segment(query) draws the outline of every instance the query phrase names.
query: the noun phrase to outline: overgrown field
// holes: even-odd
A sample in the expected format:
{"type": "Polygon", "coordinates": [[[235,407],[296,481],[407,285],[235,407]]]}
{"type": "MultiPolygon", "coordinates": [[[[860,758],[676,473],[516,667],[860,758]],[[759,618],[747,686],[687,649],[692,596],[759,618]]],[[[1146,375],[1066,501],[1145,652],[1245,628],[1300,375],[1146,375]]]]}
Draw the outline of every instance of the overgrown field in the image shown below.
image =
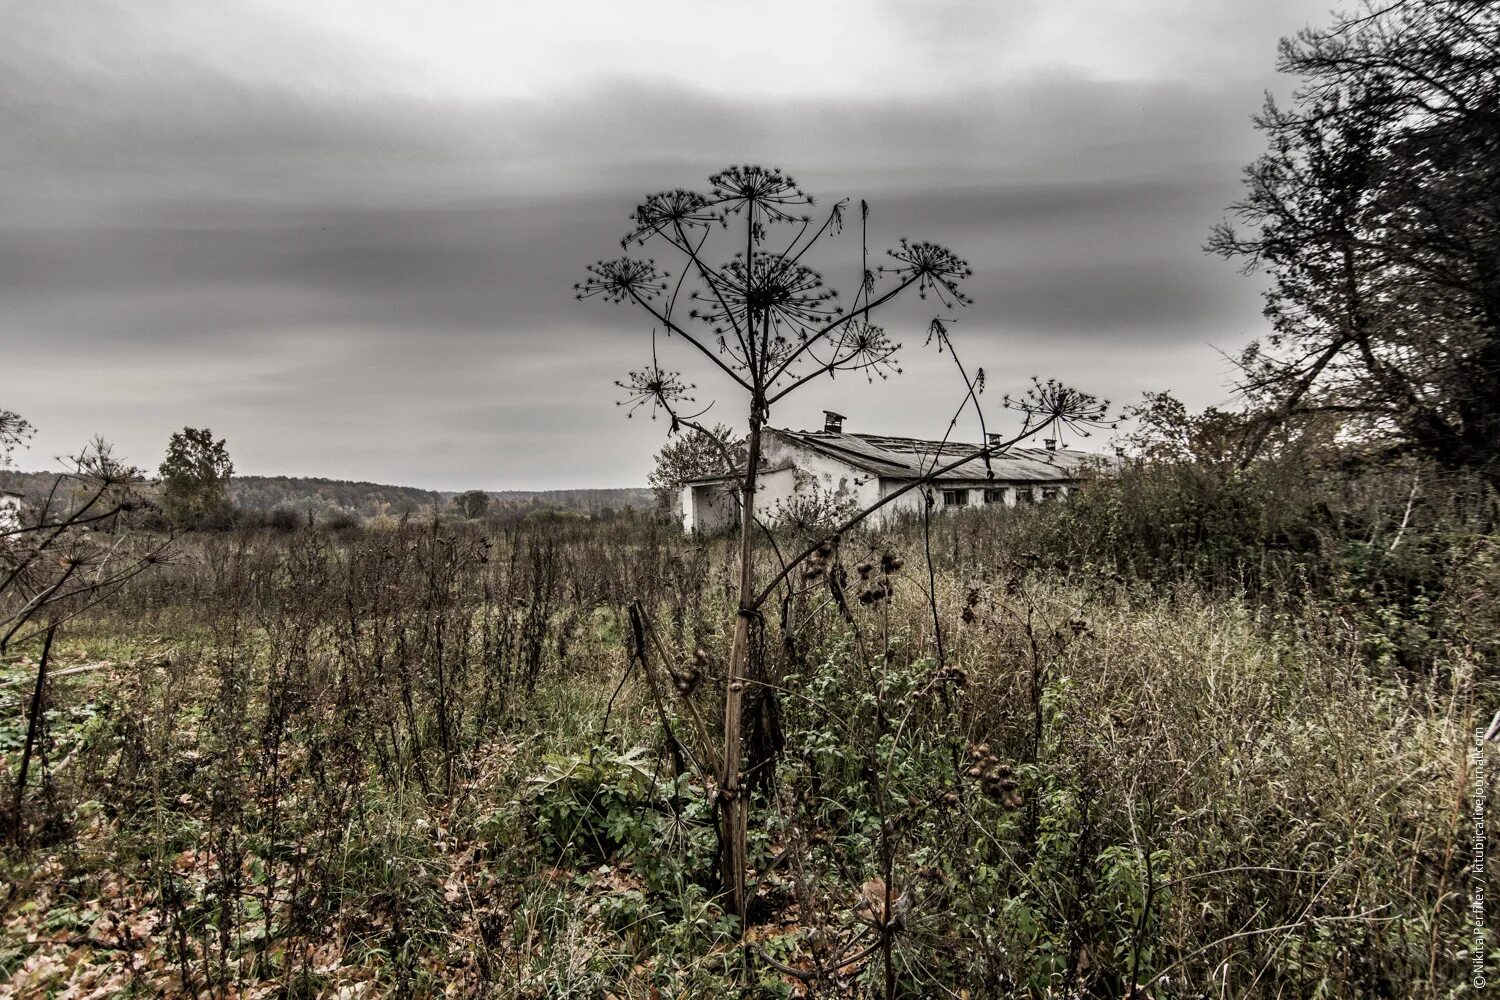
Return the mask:
{"type": "MultiPolygon", "coordinates": [[[[1455,490],[1412,513],[1403,488],[1281,489],[1275,478],[1142,473],[1087,491],[1067,508],[944,517],[844,539],[757,624],[756,679],[748,712],[754,902],[745,932],[720,906],[710,774],[736,571],[726,543],[691,541],[646,520],[498,528],[431,522],[363,532],[247,530],[190,536],[111,604],[61,629],[46,704],[43,760],[24,796],[21,843],[5,850],[0,991],[17,996],[332,996],[675,997],[880,996],[891,981],[900,997],[1123,997],[1225,997],[1434,998],[1467,995],[1473,817],[1478,795],[1474,735],[1495,709],[1496,563],[1491,501],[1455,490]]],[[[5,654],[0,750],[14,775],[38,648],[5,654]]]]}

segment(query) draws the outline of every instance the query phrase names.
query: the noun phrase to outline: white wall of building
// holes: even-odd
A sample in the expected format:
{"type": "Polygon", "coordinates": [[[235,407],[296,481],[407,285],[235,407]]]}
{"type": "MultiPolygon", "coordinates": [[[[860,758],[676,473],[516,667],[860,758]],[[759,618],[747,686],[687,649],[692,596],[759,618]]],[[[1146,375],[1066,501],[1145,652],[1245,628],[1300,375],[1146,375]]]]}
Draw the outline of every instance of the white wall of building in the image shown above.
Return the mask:
{"type": "Polygon", "coordinates": [[[726,529],[738,521],[739,499],[730,483],[711,483],[691,484],[683,487],[681,493],[682,524],[685,531],[712,533],[726,529]]]}
{"type": "Polygon", "coordinates": [[[9,494],[0,494],[0,531],[10,531],[20,527],[20,513],[22,501],[21,497],[9,494]]]}
{"type": "MultiPolygon", "coordinates": [[[[1019,503],[1037,503],[1066,498],[1073,488],[1070,484],[1046,482],[991,480],[976,480],[964,482],[945,481],[925,488],[933,493],[937,511],[959,507],[971,508],[1000,505],[1015,507],[1019,503]],[[948,494],[960,490],[964,495],[962,504],[949,504],[948,494]]],[[[920,514],[925,503],[923,487],[905,492],[885,508],[892,517],[904,514],[920,514]]],[[[888,496],[907,486],[910,480],[885,478],[881,480],[881,496],[888,496]]]]}
{"type": "MultiPolygon", "coordinates": [[[[739,523],[740,515],[739,499],[733,483],[725,482],[689,484],[681,490],[682,516],[681,522],[685,531],[711,533],[726,530],[739,523]]],[[[768,524],[778,520],[799,492],[797,470],[789,467],[762,473],[758,478],[755,507],[756,516],[768,524]]]]}
{"type": "Polygon", "coordinates": [[[879,478],[839,459],[799,444],[770,429],[763,440],[763,447],[768,463],[773,467],[791,465],[804,474],[800,477],[794,477],[791,484],[807,495],[812,492],[811,484],[815,484],[820,495],[834,502],[852,502],[861,508],[877,501],[882,496],[879,478]]]}
{"type": "MultiPolygon", "coordinates": [[[[759,475],[755,505],[756,515],[768,524],[783,518],[792,504],[799,500],[847,506],[851,510],[863,509],[902,489],[910,480],[877,477],[835,457],[804,446],[768,428],[761,444],[766,463],[772,470],[759,475]]],[[[729,486],[715,483],[687,485],[682,492],[682,522],[685,530],[710,533],[725,530],[739,522],[739,505],[729,486]]],[[[945,482],[931,486],[939,510],[955,506],[944,503],[944,490],[966,490],[967,507],[986,506],[986,491],[1002,491],[999,497],[988,502],[1015,506],[1022,491],[1030,491],[1033,503],[1066,497],[1071,486],[1053,482],[978,480],[971,482],[945,482]]],[[[925,500],[924,488],[909,490],[880,510],[873,519],[878,524],[906,514],[921,514],[925,500]]]]}

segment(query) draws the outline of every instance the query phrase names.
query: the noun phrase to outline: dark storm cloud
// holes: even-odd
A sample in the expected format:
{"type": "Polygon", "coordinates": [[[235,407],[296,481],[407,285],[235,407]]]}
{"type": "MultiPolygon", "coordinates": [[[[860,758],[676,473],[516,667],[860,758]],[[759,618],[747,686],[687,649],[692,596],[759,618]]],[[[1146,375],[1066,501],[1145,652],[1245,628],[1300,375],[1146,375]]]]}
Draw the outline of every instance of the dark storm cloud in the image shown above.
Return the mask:
{"type": "MultiPolygon", "coordinates": [[[[642,325],[623,310],[572,301],[570,287],[588,261],[614,253],[634,201],[648,189],[694,184],[723,163],[749,159],[785,164],[816,194],[870,198],[876,245],[906,234],[947,241],[974,263],[976,304],[961,321],[981,353],[991,341],[1025,345],[1007,355],[1064,377],[1098,377],[1115,398],[1169,383],[1160,360],[1170,350],[1191,347],[1189,397],[1212,398],[1221,365],[1203,343],[1235,344],[1254,331],[1254,287],[1197,249],[1207,227],[1235,195],[1237,166],[1255,152],[1245,120],[1259,88],[1239,82],[1093,82],[1058,72],[1013,86],[890,99],[731,101],[671,84],[619,79],[544,100],[443,100],[246,82],[185,58],[163,58],[129,72],[23,46],[0,62],[0,166],[18,197],[0,204],[0,348],[16,378],[3,401],[41,424],[54,450],[99,429],[148,462],[174,425],[204,423],[229,436],[242,469],[391,479],[443,486],[601,485],[640,481],[661,429],[620,421],[610,381],[643,352],[642,325]]],[[[891,398],[872,388],[865,398],[889,431],[929,423],[948,403],[934,359],[914,359],[910,388],[891,398]]],[[[904,314],[919,342],[921,314],[904,314]]]]}

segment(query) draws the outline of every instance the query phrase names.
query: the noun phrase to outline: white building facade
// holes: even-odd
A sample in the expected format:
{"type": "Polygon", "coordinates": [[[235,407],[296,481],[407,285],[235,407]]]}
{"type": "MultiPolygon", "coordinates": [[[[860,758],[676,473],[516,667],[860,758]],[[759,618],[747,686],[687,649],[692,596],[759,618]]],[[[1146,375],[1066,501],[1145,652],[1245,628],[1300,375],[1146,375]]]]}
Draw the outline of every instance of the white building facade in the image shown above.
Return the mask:
{"type": "MultiPolygon", "coordinates": [[[[865,508],[927,476],[931,471],[978,452],[981,445],[843,432],[841,415],[831,414],[822,432],[765,429],[762,438],[763,459],[755,497],[755,514],[764,522],[832,520],[865,508]]],[[[875,514],[876,523],[909,513],[920,513],[929,492],[938,510],[991,505],[1013,506],[1063,499],[1093,470],[1106,465],[1101,455],[1055,448],[1050,440],[1046,448],[1013,448],[986,460],[970,459],[923,487],[909,490],[875,514]]],[[[689,532],[711,533],[730,529],[739,519],[738,476],[723,476],[688,482],[681,490],[682,525],[689,532]]]]}
{"type": "Polygon", "coordinates": [[[9,491],[0,491],[0,532],[13,531],[21,527],[21,511],[24,500],[22,494],[9,491]]]}

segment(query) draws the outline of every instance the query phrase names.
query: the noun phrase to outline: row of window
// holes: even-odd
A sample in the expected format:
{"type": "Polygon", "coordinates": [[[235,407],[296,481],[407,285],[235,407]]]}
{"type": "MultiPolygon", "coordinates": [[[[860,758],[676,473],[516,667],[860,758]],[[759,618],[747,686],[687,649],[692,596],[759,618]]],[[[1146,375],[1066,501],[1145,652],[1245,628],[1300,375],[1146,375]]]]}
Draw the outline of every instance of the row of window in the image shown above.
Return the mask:
{"type": "MultiPolygon", "coordinates": [[[[956,489],[946,489],[942,491],[943,506],[966,506],[970,504],[970,493],[982,494],[984,504],[1006,503],[1007,488],[986,488],[982,490],[956,489]]],[[[1057,499],[1062,495],[1059,488],[1043,488],[1017,487],[1015,491],[1015,504],[1020,505],[1027,505],[1042,501],[1049,501],[1057,499]]]]}

